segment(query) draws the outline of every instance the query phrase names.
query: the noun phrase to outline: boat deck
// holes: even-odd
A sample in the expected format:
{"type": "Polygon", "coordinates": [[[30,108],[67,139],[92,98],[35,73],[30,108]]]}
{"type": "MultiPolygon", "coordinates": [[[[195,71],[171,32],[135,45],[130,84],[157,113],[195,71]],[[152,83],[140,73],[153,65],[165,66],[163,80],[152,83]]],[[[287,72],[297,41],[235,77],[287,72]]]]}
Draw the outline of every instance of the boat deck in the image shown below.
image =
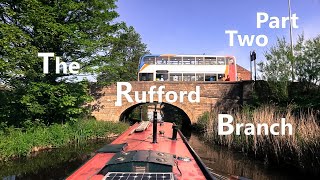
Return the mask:
{"type": "MultiPolygon", "coordinates": [[[[158,130],[157,143],[152,143],[152,123],[145,131],[139,132],[134,132],[139,125],[140,124],[136,124],[132,126],[115,140],[110,144],[120,144],[125,143],[129,144],[125,147],[124,151],[143,150],[152,150],[160,152],[169,153],[175,155],[178,157],[187,157],[191,159],[188,163],[187,161],[177,160],[175,166],[173,166],[173,172],[176,177],[180,180],[185,180],[189,179],[198,180],[202,180],[206,179],[204,175],[188,149],[179,133],[177,135],[177,140],[171,140],[172,134],[172,123],[163,123],[161,126],[158,122],[158,130]],[[164,132],[164,134],[160,135],[159,132],[160,131],[164,132]]],[[[116,153],[97,153],[97,154],[67,179],[70,180],[77,179],[82,179],[101,180],[103,177],[103,175],[96,175],[116,153]]]]}

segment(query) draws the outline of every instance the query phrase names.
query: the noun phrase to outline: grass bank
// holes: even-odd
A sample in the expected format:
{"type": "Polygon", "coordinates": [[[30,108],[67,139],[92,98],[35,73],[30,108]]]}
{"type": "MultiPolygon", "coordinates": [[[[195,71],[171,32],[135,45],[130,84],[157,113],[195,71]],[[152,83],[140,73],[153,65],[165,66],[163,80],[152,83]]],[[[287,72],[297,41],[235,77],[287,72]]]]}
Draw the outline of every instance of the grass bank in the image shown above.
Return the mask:
{"type": "Polygon", "coordinates": [[[252,110],[246,108],[227,113],[234,117],[233,126],[237,123],[252,123],[255,125],[258,123],[267,123],[269,126],[274,123],[279,123],[281,118],[285,118],[287,123],[291,123],[293,128],[293,135],[269,135],[264,135],[263,130],[261,135],[244,135],[242,127],[241,131],[241,135],[236,135],[235,131],[230,135],[218,135],[218,122],[217,118],[220,111],[217,110],[205,113],[198,121],[198,125],[204,132],[204,136],[206,140],[215,144],[226,146],[232,149],[239,150],[249,155],[252,155],[257,158],[265,160],[266,163],[271,164],[290,164],[306,171],[311,171],[314,173],[320,173],[320,169],[318,168],[320,165],[320,127],[317,121],[316,114],[312,111],[301,113],[298,115],[293,115],[292,111],[288,108],[285,110],[280,112],[276,107],[270,106],[265,106],[252,110]]]}
{"type": "Polygon", "coordinates": [[[8,160],[12,158],[24,156],[28,156],[31,152],[46,148],[60,147],[68,144],[69,143],[75,143],[83,141],[90,139],[101,138],[105,138],[109,136],[116,135],[121,133],[128,128],[128,125],[124,123],[118,123],[101,121],[97,121],[92,119],[93,120],[81,120],[75,123],[71,124],[56,124],[49,126],[41,126],[31,127],[26,129],[16,128],[11,127],[0,130],[0,160],[8,160]]]}

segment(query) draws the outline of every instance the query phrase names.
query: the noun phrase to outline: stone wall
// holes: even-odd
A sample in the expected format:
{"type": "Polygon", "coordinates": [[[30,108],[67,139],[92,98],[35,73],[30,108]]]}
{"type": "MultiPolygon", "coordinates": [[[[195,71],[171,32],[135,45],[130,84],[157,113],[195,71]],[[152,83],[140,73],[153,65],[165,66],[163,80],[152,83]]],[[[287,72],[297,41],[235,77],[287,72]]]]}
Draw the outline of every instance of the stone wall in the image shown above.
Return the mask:
{"type": "MultiPolygon", "coordinates": [[[[138,91],[141,98],[141,91],[149,91],[151,86],[157,86],[157,88],[163,84],[165,87],[164,92],[173,91],[179,93],[179,91],[195,91],[196,86],[200,86],[200,103],[190,103],[185,95],[184,100],[181,104],[179,101],[173,103],[169,103],[183,110],[189,117],[192,123],[196,123],[199,116],[206,111],[208,111],[212,108],[219,108],[223,111],[227,111],[228,109],[237,107],[251,98],[252,86],[252,81],[226,82],[145,82],[128,82],[132,85],[132,89],[130,95],[134,101],[134,91],[138,91]]],[[[91,103],[93,110],[92,116],[93,114],[98,120],[111,121],[118,121],[122,113],[132,106],[137,106],[137,103],[129,103],[124,97],[122,106],[119,107],[115,105],[117,93],[117,89],[116,84],[114,84],[99,90],[94,90],[93,93],[96,97],[96,100],[91,103]]],[[[158,101],[157,95],[154,95],[154,101],[158,101]]],[[[163,97],[163,102],[167,103],[164,96],[163,97]]],[[[149,97],[147,94],[147,100],[149,103],[149,97]]]]}

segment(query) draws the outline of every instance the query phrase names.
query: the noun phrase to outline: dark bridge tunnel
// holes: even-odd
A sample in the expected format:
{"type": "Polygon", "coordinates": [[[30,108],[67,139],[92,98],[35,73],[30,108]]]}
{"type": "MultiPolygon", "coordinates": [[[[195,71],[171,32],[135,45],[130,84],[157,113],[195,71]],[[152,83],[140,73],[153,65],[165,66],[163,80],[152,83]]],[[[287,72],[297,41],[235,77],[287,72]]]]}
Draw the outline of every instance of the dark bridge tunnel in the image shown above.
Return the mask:
{"type": "MultiPolygon", "coordinates": [[[[173,122],[177,124],[182,132],[186,137],[190,137],[191,135],[191,121],[187,114],[181,109],[171,104],[167,103],[162,103],[161,108],[161,119],[166,122],[173,122]]],[[[153,120],[152,117],[153,112],[155,107],[154,103],[141,103],[132,106],[128,108],[120,115],[120,119],[118,120],[125,122],[130,122],[128,123],[133,124],[136,122],[140,121],[141,119],[145,121],[148,120],[153,120]]],[[[157,112],[160,112],[160,104],[158,104],[157,107],[157,112]]]]}

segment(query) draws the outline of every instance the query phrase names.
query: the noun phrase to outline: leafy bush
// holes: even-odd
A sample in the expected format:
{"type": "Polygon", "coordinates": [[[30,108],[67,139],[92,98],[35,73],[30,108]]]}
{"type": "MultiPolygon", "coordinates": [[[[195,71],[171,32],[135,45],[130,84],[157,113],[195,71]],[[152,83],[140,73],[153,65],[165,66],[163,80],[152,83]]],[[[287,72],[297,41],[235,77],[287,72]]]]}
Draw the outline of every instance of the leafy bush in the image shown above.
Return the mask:
{"type": "Polygon", "coordinates": [[[4,104],[5,109],[3,109],[1,121],[9,124],[7,125],[24,126],[34,126],[34,123],[42,123],[46,125],[49,125],[53,123],[61,123],[70,121],[74,121],[79,117],[83,116],[89,112],[88,110],[83,107],[84,103],[89,101],[93,98],[88,93],[88,82],[72,83],[60,82],[55,85],[39,82],[34,82],[22,87],[18,88],[9,92],[3,93],[1,97],[5,96],[10,97],[10,104],[4,104]]]}
{"type": "Polygon", "coordinates": [[[118,123],[106,121],[97,121],[92,119],[90,120],[80,120],[74,123],[58,124],[54,124],[50,126],[39,126],[28,129],[10,127],[2,130],[0,130],[0,160],[7,160],[14,157],[25,156],[29,154],[34,150],[43,148],[56,147],[60,147],[73,142],[79,142],[84,141],[88,139],[99,138],[104,138],[109,135],[114,134],[119,134],[128,128],[128,124],[122,123],[120,122],[118,123]]]}

